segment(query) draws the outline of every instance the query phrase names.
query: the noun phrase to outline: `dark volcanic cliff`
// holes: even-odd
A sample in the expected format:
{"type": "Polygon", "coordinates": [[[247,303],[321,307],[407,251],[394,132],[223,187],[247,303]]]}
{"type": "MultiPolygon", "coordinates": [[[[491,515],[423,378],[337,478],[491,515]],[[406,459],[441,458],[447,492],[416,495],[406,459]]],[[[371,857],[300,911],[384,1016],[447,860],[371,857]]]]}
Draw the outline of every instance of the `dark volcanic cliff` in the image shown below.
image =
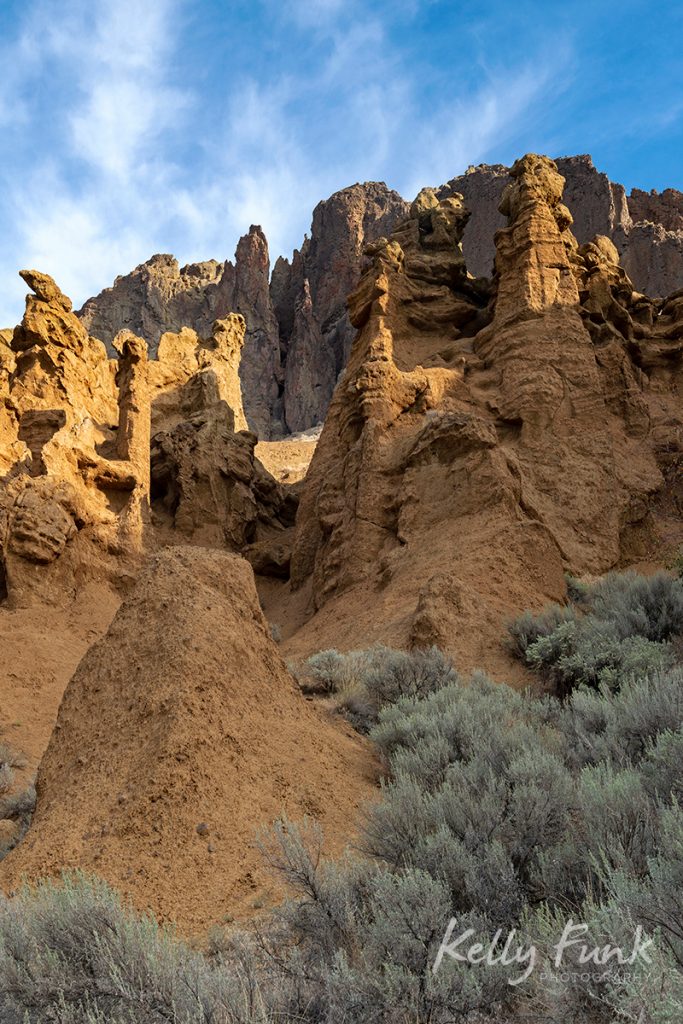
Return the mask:
{"type": "MultiPolygon", "coordinates": [[[[683,285],[683,196],[675,190],[667,189],[661,195],[634,190],[629,197],[622,185],[611,182],[607,176],[596,169],[589,154],[560,158],[555,162],[566,182],[564,200],[573,217],[573,231],[580,244],[588,243],[597,233],[609,237],[616,245],[624,268],[640,291],[653,295],[667,295],[683,285]]],[[[510,183],[509,169],[502,165],[478,165],[450,181],[438,191],[441,197],[461,193],[472,215],[463,237],[463,249],[469,269],[474,275],[487,276],[491,274],[495,252],[494,232],[505,225],[498,208],[504,188],[510,183]]]]}
{"type": "MultiPolygon", "coordinates": [[[[234,262],[213,260],[181,268],[172,256],[156,256],[86,303],[79,314],[89,332],[109,345],[120,328],[128,328],[148,340],[153,354],[163,333],[191,326],[201,337],[210,335],[213,321],[234,310],[245,316],[247,331],[241,370],[245,409],[250,427],[266,438],[308,429],[324,419],[338,375],[347,363],[354,334],[346,308],[346,296],[354,289],[365,266],[364,250],[369,243],[390,235],[410,205],[383,183],[368,182],[347,187],[318,204],[313,213],[311,233],[290,259],[277,258],[271,277],[267,241],[260,227],[253,227],[238,243],[234,262]]],[[[662,297],[683,286],[683,195],[672,188],[660,193],[635,190],[630,194],[595,168],[589,155],[557,159],[557,168],[565,179],[564,200],[573,218],[573,232],[580,245],[587,243],[597,234],[607,237],[616,245],[622,264],[638,291],[662,297]]],[[[495,253],[494,234],[506,223],[498,209],[504,188],[512,181],[507,166],[480,164],[437,189],[439,199],[461,194],[471,214],[462,241],[468,271],[475,276],[490,276],[495,253]]]]}
{"type": "Polygon", "coordinates": [[[382,183],[369,182],[344,189],[318,204],[313,213],[311,236],[294,255],[291,263],[281,258],[274,267],[272,290],[286,360],[284,394],[285,417],[288,428],[293,431],[306,429],[324,418],[338,374],[346,364],[354,334],[346,308],[346,297],[353,290],[361,273],[364,247],[392,230],[410,207],[399,194],[382,183]]]}
{"type": "Polygon", "coordinates": [[[269,258],[267,241],[260,227],[252,225],[248,233],[238,241],[234,263],[228,260],[222,263],[213,260],[181,267],[172,255],[156,255],[127,275],[118,277],[111,288],[88,300],[78,314],[90,334],[105,342],[111,353],[113,340],[120,329],[128,329],[148,341],[151,355],[155,355],[162,335],[189,326],[202,337],[210,336],[213,323],[233,311],[242,312],[248,324],[240,372],[243,388],[245,409],[250,425],[264,438],[277,431],[281,413],[279,398],[282,378],[278,329],[269,295],[269,258]]]}

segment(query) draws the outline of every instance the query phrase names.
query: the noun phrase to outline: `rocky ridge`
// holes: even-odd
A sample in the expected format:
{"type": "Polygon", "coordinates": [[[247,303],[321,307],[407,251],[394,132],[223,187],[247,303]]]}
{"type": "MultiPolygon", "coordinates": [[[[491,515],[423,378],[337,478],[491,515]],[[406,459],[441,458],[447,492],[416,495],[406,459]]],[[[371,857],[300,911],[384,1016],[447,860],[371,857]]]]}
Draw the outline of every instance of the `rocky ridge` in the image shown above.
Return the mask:
{"type": "Polygon", "coordinates": [[[190,327],[205,336],[214,320],[233,310],[246,316],[246,338],[240,370],[246,414],[251,428],[265,439],[310,428],[323,420],[338,374],[345,363],[353,335],[346,311],[346,297],[358,279],[366,243],[391,229],[408,204],[381,182],[348,187],[319,204],[314,211],[311,234],[289,262],[281,257],[275,263],[271,282],[267,241],[260,227],[254,226],[238,242],[234,262],[209,261],[180,268],[174,257],[159,254],[115,282],[113,287],[88,300],[79,313],[88,331],[111,348],[116,332],[125,327],[148,340],[152,357],[164,332],[190,327]]]}
{"type": "Polygon", "coordinates": [[[292,564],[292,584],[308,595],[310,623],[323,647],[334,622],[339,635],[352,620],[351,607],[373,607],[371,622],[354,622],[354,645],[382,638],[402,646],[439,644],[452,652],[461,666],[491,665],[504,620],[525,608],[564,598],[564,573],[597,574],[642,556],[656,540],[654,509],[666,483],[675,489],[683,437],[679,402],[683,332],[681,299],[652,300],[635,291],[610,240],[603,235],[581,247],[571,232],[572,215],[562,200],[564,181],[553,161],[531,155],[515,163],[501,197],[500,214],[507,224],[497,232],[493,281],[468,278],[460,248],[469,218],[461,195],[424,189],[395,233],[369,248],[373,263],[349,301],[352,322],[359,330],[346,371],[337,389],[302,492],[292,564]]]}
{"type": "MultiPolygon", "coordinates": [[[[556,163],[566,182],[564,200],[573,217],[573,232],[580,244],[588,243],[597,233],[610,238],[616,246],[622,265],[640,291],[656,296],[664,296],[683,286],[683,201],[679,192],[669,189],[660,195],[635,189],[629,197],[622,185],[612,183],[607,176],[596,169],[589,154],[558,159],[556,163]]],[[[456,192],[463,195],[473,215],[463,238],[463,249],[471,272],[480,275],[490,275],[495,254],[494,233],[505,224],[498,208],[504,190],[510,181],[510,170],[502,165],[480,165],[453,179],[439,190],[440,196],[456,192]]]]}
{"type": "Polygon", "coordinates": [[[101,340],[112,354],[115,336],[122,329],[127,329],[148,341],[150,357],[155,357],[162,335],[189,327],[202,337],[210,333],[214,321],[234,312],[245,314],[248,320],[240,372],[245,394],[244,404],[252,427],[265,437],[281,428],[281,374],[278,330],[269,296],[269,261],[267,240],[259,227],[253,225],[238,243],[234,263],[228,260],[222,263],[213,260],[180,268],[172,255],[156,255],[127,275],[117,278],[113,286],[86,302],[78,314],[88,332],[101,340]]]}
{"type": "MultiPolygon", "coordinates": [[[[346,296],[355,286],[364,267],[363,247],[391,231],[410,206],[385,184],[371,182],[347,187],[318,204],[313,213],[311,233],[290,260],[277,258],[270,279],[267,243],[261,229],[253,226],[238,244],[234,263],[210,261],[180,268],[172,256],[156,256],[86,303],[80,313],[88,330],[110,346],[119,328],[127,327],[148,340],[152,355],[163,332],[189,326],[204,336],[215,319],[234,309],[247,320],[247,337],[241,369],[249,425],[264,439],[308,429],[324,419],[335,383],[348,358],[354,333],[346,312],[346,296]]],[[[575,238],[584,245],[598,233],[614,241],[625,269],[640,292],[663,297],[683,285],[683,201],[678,191],[668,188],[661,195],[634,189],[630,195],[595,168],[589,155],[561,158],[556,163],[566,182],[564,200],[573,217],[575,238]]],[[[503,164],[473,167],[438,190],[438,195],[462,194],[471,214],[462,243],[469,271],[476,276],[489,276],[493,269],[495,232],[505,224],[498,207],[511,174],[503,164]]]]}
{"type": "Polygon", "coordinates": [[[53,280],[33,270],[21,272],[31,291],[22,323],[14,330],[9,348],[3,339],[0,373],[0,467],[0,574],[4,596],[14,607],[47,597],[62,602],[88,579],[119,581],[159,542],[169,528],[189,542],[207,539],[236,551],[292,526],[295,503],[254,457],[257,436],[246,429],[238,371],[245,334],[244,317],[233,313],[213,323],[210,337],[202,339],[191,329],[161,336],[156,360],[149,361],[146,342],[127,329],[114,337],[115,359],[110,359],[102,342],[92,339],[53,280]]]}

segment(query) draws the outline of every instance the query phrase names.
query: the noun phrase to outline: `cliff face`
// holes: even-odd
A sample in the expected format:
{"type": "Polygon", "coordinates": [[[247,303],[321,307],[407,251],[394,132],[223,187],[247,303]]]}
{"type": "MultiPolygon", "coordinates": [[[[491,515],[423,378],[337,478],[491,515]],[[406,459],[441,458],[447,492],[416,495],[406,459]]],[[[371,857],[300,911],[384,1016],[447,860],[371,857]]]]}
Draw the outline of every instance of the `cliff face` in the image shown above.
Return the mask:
{"type": "MultiPolygon", "coordinates": [[[[634,190],[628,197],[623,186],[611,182],[605,173],[598,172],[588,154],[557,159],[557,168],[566,180],[564,200],[573,217],[573,232],[580,244],[585,244],[598,234],[608,237],[615,243],[624,267],[639,290],[650,295],[666,295],[683,286],[683,196],[675,190],[667,189],[661,195],[634,190]]],[[[494,232],[504,225],[498,208],[504,189],[510,181],[509,169],[501,165],[481,165],[450,181],[438,193],[445,196],[456,192],[463,195],[473,214],[463,237],[463,248],[470,272],[482,276],[490,274],[495,253],[494,232]]]]}
{"type": "Polygon", "coordinates": [[[161,335],[189,327],[202,337],[209,336],[214,320],[225,317],[230,311],[241,312],[248,323],[240,372],[244,387],[244,404],[250,426],[262,436],[267,437],[281,429],[281,403],[282,377],[278,328],[269,295],[270,268],[267,242],[260,228],[254,225],[238,243],[234,263],[209,261],[180,268],[176,259],[169,255],[156,255],[127,275],[118,278],[111,288],[88,300],[78,314],[88,332],[102,341],[111,350],[118,330],[127,329],[148,341],[150,355],[155,357],[161,335]]]}
{"type": "MultiPolygon", "coordinates": [[[[235,309],[245,317],[247,328],[241,370],[245,409],[250,427],[265,439],[308,429],[324,419],[336,381],[349,356],[353,333],[346,308],[346,296],[355,287],[364,267],[363,249],[367,244],[391,233],[410,205],[383,183],[367,182],[341,190],[315,207],[310,236],[289,260],[279,257],[269,282],[268,244],[260,228],[254,227],[239,241],[234,262],[210,261],[181,268],[172,256],[156,256],[85,304],[79,314],[89,332],[110,346],[117,331],[126,327],[147,340],[153,356],[161,334],[187,326],[206,336],[214,320],[235,309]]],[[[566,182],[563,199],[573,218],[573,233],[580,244],[586,244],[597,234],[610,238],[616,246],[623,265],[638,290],[653,295],[667,295],[683,285],[683,197],[670,188],[661,194],[634,191],[630,196],[595,168],[589,155],[558,159],[557,165],[566,182]]],[[[509,169],[501,165],[480,165],[437,189],[439,199],[460,193],[472,215],[461,239],[469,271],[476,276],[491,276],[495,253],[494,234],[506,224],[499,208],[503,192],[511,180],[509,169]]]]}
{"type": "Polygon", "coordinates": [[[630,214],[634,222],[648,222],[659,224],[667,231],[683,231],[683,193],[678,190],[669,188],[660,193],[656,191],[646,192],[636,188],[631,191],[627,201],[630,214]]]}
{"type": "Polygon", "coordinates": [[[112,340],[116,358],[110,359],[102,342],[91,337],[52,278],[35,271],[21,272],[30,289],[23,321],[14,331],[9,348],[0,338],[0,599],[20,608],[41,599],[60,604],[91,579],[115,582],[137,568],[140,558],[171,538],[239,551],[292,525],[295,504],[255,458],[256,435],[247,430],[238,373],[245,337],[245,319],[236,312],[214,322],[205,339],[189,328],[161,335],[156,359],[148,362],[147,343],[127,328],[112,340]]]}
{"type": "Polygon", "coordinates": [[[323,647],[337,630],[339,643],[359,644],[381,638],[402,645],[438,644],[452,651],[463,667],[493,663],[505,620],[517,612],[565,596],[564,572],[599,573],[640,556],[655,540],[653,506],[664,481],[662,451],[681,451],[680,389],[683,342],[680,302],[663,306],[636,293],[608,237],[580,247],[571,231],[572,215],[562,200],[564,181],[553,161],[530,155],[516,163],[502,192],[499,211],[506,224],[496,234],[495,274],[491,282],[468,279],[460,250],[468,219],[461,196],[423,191],[393,235],[372,247],[373,264],[348,302],[358,332],[347,368],[336,390],[302,495],[292,562],[292,583],[310,593],[312,616],[309,627],[323,647]],[[374,608],[366,624],[351,609],[374,608]]]}
{"type": "Polygon", "coordinates": [[[253,226],[237,245],[234,262],[209,261],[180,268],[174,256],[157,255],[85,303],[79,314],[87,330],[110,347],[117,332],[124,327],[147,339],[153,357],[162,334],[190,327],[203,337],[209,333],[214,320],[234,309],[246,318],[246,339],[240,371],[244,393],[244,405],[250,427],[264,438],[307,429],[323,420],[339,372],[345,364],[353,336],[346,309],[346,298],[359,278],[365,244],[390,231],[408,207],[403,199],[380,182],[348,187],[316,206],[310,236],[290,260],[277,259],[271,281],[267,239],[260,228],[253,226]]]}
{"type": "Polygon", "coordinates": [[[361,272],[364,246],[390,232],[407,211],[408,205],[399,195],[381,183],[369,182],[344,189],[318,204],[313,213],[311,236],[289,262],[283,259],[276,264],[271,287],[286,359],[284,395],[285,420],[289,431],[305,430],[324,419],[338,374],[346,364],[354,334],[346,309],[346,298],[356,285],[361,272]]]}

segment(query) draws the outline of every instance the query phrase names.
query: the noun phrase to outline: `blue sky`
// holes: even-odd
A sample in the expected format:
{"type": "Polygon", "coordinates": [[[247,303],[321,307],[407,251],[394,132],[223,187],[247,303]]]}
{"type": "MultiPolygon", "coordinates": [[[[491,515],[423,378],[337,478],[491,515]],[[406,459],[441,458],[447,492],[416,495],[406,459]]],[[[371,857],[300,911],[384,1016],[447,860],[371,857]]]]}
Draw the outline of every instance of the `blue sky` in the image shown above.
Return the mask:
{"type": "Polygon", "coordinates": [[[683,5],[604,0],[457,2],[450,0],[49,0],[0,0],[0,327],[20,319],[25,288],[16,271],[30,265],[52,274],[77,305],[155,252],[174,252],[181,261],[232,257],[237,239],[253,222],[263,224],[274,256],[300,243],[316,201],[357,180],[383,180],[409,198],[424,184],[437,184],[480,162],[509,162],[528,150],[558,155],[590,151],[598,167],[629,187],[683,187],[683,5]]]}

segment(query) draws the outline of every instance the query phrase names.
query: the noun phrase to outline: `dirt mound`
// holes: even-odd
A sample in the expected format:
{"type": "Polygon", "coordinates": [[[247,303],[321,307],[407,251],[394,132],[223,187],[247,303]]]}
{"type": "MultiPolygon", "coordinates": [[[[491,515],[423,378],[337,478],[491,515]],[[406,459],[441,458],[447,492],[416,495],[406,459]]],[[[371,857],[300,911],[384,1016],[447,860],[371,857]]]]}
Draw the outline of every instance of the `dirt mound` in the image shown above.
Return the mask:
{"type": "Polygon", "coordinates": [[[185,933],[195,933],[229,914],[238,916],[279,897],[254,845],[255,832],[285,811],[293,819],[309,814],[322,821],[330,851],[339,850],[354,832],[359,805],[373,795],[376,767],[368,745],[342,723],[328,720],[301,697],[282,662],[259,606],[251,569],[243,559],[227,553],[195,548],[173,548],[153,557],[116,615],[106,635],[87,652],[66,689],[53,735],[38,772],[38,809],[26,840],[0,866],[0,880],[5,887],[15,886],[22,876],[52,875],[69,866],[96,872],[164,920],[175,919],[185,933]]]}
{"type": "Polygon", "coordinates": [[[48,604],[37,604],[30,608],[10,609],[0,608],[0,648],[2,652],[0,718],[0,739],[24,754],[27,761],[25,777],[33,776],[50,738],[64,690],[79,662],[93,642],[103,635],[115,613],[120,600],[114,591],[102,584],[90,583],[84,587],[72,603],[64,608],[48,604]]]}

